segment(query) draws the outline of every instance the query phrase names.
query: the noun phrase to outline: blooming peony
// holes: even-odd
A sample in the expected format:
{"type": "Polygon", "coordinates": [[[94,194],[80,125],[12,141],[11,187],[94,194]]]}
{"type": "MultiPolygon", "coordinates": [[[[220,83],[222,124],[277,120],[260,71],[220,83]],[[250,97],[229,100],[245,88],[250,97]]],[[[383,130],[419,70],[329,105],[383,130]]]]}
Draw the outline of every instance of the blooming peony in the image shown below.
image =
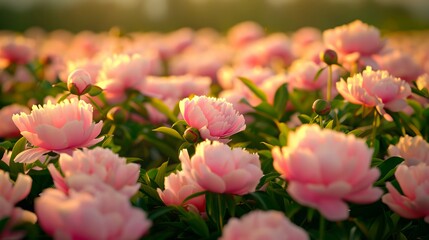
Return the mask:
{"type": "Polygon", "coordinates": [[[65,193],[68,193],[70,189],[80,190],[89,186],[87,185],[92,185],[92,187],[104,189],[106,184],[121,193],[128,197],[132,197],[137,192],[141,185],[137,181],[139,177],[140,165],[133,163],[126,163],[126,159],[120,157],[109,149],[105,149],[100,147],[92,149],[75,150],[71,156],[67,154],[61,154],[59,160],[59,166],[63,174],[62,176],[52,163],[48,167],[53,179],[56,187],[65,193]]]}
{"type": "Polygon", "coordinates": [[[250,43],[262,38],[265,36],[264,28],[257,23],[250,21],[246,21],[235,25],[229,29],[228,33],[227,34],[227,39],[230,44],[235,47],[239,48],[249,44],[250,43]]]}
{"type": "Polygon", "coordinates": [[[395,145],[389,145],[388,152],[389,156],[398,156],[404,158],[405,164],[409,166],[416,165],[422,162],[429,165],[429,143],[424,140],[421,136],[417,136],[413,137],[407,135],[400,138],[399,142],[395,145]]]}
{"type": "Polygon", "coordinates": [[[94,124],[92,115],[93,107],[82,100],[73,99],[67,100],[57,104],[52,104],[50,101],[42,106],[40,105],[34,105],[30,114],[21,113],[13,115],[12,120],[18,128],[23,136],[33,145],[38,148],[26,149],[15,157],[14,161],[30,163],[39,159],[42,155],[51,151],[59,153],[69,153],[78,148],[91,146],[101,141],[104,137],[96,138],[100,133],[102,128],[102,122],[94,124]]]}
{"type": "Polygon", "coordinates": [[[410,166],[403,164],[399,165],[395,173],[395,176],[403,193],[403,195],[389,182],[385,184],[389,192],[382,197],[382,201],[390,207],[396,213],[405,218],[412,219],[424,217],[425,222],[429,223],[429,166],[424,163],[419,163],[418,165],[410,166]]]}
{"type": "Polygon", "coordinates": [[[238,113],[233,107],[232,104],[221,98],[217,98],[202,96],[194,96],[192,99],[186,98],[180,101],[179,104],[180,111],[184,119],[189,126],[198,129],[201,137],[204,139],[224,141],[229,141],[226,139],[234,134],[244,130],[246,126],[243,115],[238,113]]]}
{"type": "Polygon", "coordinates": [[[167,205],[180,206],[184,206],[190,210],[193,210],[199,212],[205,212],[205,196],[201,195],[193,198],[185,202],[183,202],[186,198],[193,194],[204,191],[202,188],[191,179],[186,177],[185,172],[181,171],[177,173],[172,173],[165,178],[165,190],[157,189],[158,193],[163,202],[167,205]]]}
{"type": "Polygon", "coordinates": [[[205,190],[216,193],[224,193],[242,195],[255,191],[257,185],[263,174],[261,168],[258,154],[252,154],[241,148],[235,148],[231,149],[228,145],[217,141],[211,142],[207,140],[196,146],[195,154],[191,159],[186,149],[181,151],[179,157],[181,161],[183,170],[186,176],[193,180],[205,190]]]}
{"type": "Polygon", "coordinates": [[[29,113],[30,111],[28,107],[22,105],[16,104],[11,104],[0,109],[0,120],[1,118],[2,122],[0,125],[0,138],[3,138],[16,137],[20,135],[20,132],[18,128],[17,128],[12,120],[12,116],[21,112],[29,113]]]}
{"type": "Polygon", "coordinates": [[[285,217],[283,213],[274,210],[268,211],[255,210],[238,219],[234,218],[230,219],[223,229],[222,235],[218,240],[257,240],[261,239],[268,240],[286,239],[301,240],[309,239],[308,234],[301,228],[293,224],[289,219],[285,217]]]}
{"type": "Polygon", "coordinates": [[[35,200],[35,210],[39,220],[40,225],[44,231],[55,239],[66,239],[117,240],[121,239],[125,240],[138,239],[147,232],[151,225],[151,221],[147,219],[145,212],[138,208],[132,207],[128,199],[124,196],[114,191],[96,192],[78,192],[71,190],[68,195],[60,190],[48,188],[43,191],[40,197],[35,200]]]}
{"type": "Polygon", "coordinates": [[[411,95],[411,89],[408,83],[398,78],[393,77],[386,71],[379,70],[374,72],[371,67],[367,67],[360,75],[360,73],[348,78],[346,81],[343,79],[336,83],[337,90],[344,98],[352,103],[362,105],[366,107],[375,107],[380,114],[387,120],[392,121],[392,117],[386,113],[385,109],[396,112],[403,110],[407,105],[406,98],[411,95]]]}
{"type": "Polygon", "coordinates": [[[287,192],[300,204],[318,209],[327,219],[334,221],[346,219],[349,215],[349,210],[345,201],[364,204],[374,202],[382,195],[382,189],[371,187],[379,176],[379,169],[370,167],[373,150],[369,149],[363,140],[357,138],[353,135],[347,135],[327,129],[322,130],[317,125],[304,125],[288,135],[288,146],[282,148],[276,147],[272,149],[274,167],[288,182],[287,192]]]}

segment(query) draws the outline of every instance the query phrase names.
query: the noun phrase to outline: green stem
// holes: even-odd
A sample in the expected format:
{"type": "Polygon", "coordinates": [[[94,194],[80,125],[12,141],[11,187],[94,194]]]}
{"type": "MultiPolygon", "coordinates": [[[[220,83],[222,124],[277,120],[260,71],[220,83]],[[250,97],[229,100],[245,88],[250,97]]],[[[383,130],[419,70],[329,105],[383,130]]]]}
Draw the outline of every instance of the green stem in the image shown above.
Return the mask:
{"type": "Polygon", "coordinates": [[[321,215],[320,214],[319,230],[319,240],[323,240],[325,239],[326,223],[325,218],[321,215]]]}
{"type": "Polygon", "coordinates": [[[380,121],[378,112],[375,109],[374,112],[374,117],[372,126],[371,143],[372,147],[376,146],[375,145],[376,137],[377,133],[377,129],[379,125],[379,121],[380,121]]]}
{"type": "Polygon", "coordinates": [[[223,213],[222,215],[224,207],[223,204],[222,194],[216,194],[217,199],[218,209],[220,209],[221,210],[218,215],[218,226],[220,231],[222,231],[223,227],[223,213]]]}
{"type": "Polygon", "coordinates": [[[328,68],[328,74],[327,91],[327,101],[329,102],[331,99],[332,81],[332,65],[329,65],[328,68]]]}

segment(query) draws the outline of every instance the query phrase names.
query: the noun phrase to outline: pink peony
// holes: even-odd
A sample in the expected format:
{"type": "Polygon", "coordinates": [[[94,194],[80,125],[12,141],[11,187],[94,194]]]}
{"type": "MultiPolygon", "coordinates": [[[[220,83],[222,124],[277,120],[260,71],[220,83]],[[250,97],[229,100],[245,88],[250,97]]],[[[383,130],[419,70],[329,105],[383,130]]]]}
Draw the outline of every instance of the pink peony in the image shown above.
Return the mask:
{"type": "Polygon", "coordinates": [[[257,185],[263,174],[261,168],[258,154],[252,154],[241,148],[235,148],[231,149],[228,145],[217,141],[211,142],[207,140],[196,146],[195,154],[191,159],[186,149],[181,151],[179,157],[181,161],[183,170],[186,176],[193,180],[205,190],[216,193],[223,193],[241,195],[254,192],[257,185]]]}
{"type": "Polygon", "coordinates": [[[409,166],[416,165],[422,162],[429,165],[429,143],[427,142],[420,136],[411,137],[411,136],[406,135],[400,138],[399,142],[395,145],[389,145],[388,152],[389,156],[398,156],[404,158],[404,163],[409,166]]]}
{"type": "Polygon", "coordinates": [[[95,138],[100,134],[102,127],[102,122],[94,124],[92,115],[93,107],[82,100],[73,99],[67,100],[57,104],[52,104],[50,101],[42,106],[40,105],[34,105],[30,114],[21,113],[13,115],[12,120],[18,128],[23,136],[36,148],[28,149],[18,154],[14,160],[17,162],[31,163],[39,159],[42,155],[51,151],[59,153],[70,153],[77,148],[88,147],[102,141],[103,137],[95,138]]]}
{"type": "Polygon", "coordinates": [[[395,173],[395,176],[402,190],[403,195],[389,182],[385,184],[389,192],[382,197],[382,201],[390,207],[395,212],[404,218],[413,219],[424,217],[425,222],[429,223],[429,166],[424,163],[419,163],[418,165],[410,166],[403,164],[399,165],[395,173]]]}
{"type": "Polygon", "coordinates": [[[250,21],[246,21],[238,24],[237,24],[228,30],[227,36],[228,42],[234,47],[242,47],[248,44],[264,37],[265,36],[265,32],[263,28],[257,23],[250,21]]]}
{"type": "Polygon", "coordinates": [[[177,206],[183,206],[190,210],[202,213],[205,212],[205,196],[201,195],[193,198],[185,202],[183,202],[186,198],[193,194],[204,191],[201,187],[192,180],[186,177],[185,172],[181,171],[176,173],[172,173],[166,177],[164,182],[165,190],[157,189],[157,191],[164,204],[168,205],[177,206]]]}
{"type": "Polygon", "coordinates": [[[25,106],[17,104],[11,104],[0,109],[0,119],[2,119],[2,123],[0,125],[0,138],[4,138],[17,137],[20,135],[20,132],[18,128],[17,128],[12,120],[12,116],[15,114],[21,113],[22,112],[27,113],[31,112],[29,108],[25,106]]]}
{"type": "Polygon", "coordinates": [[[304,240],[309,239],[308,234],[301,228],[292,223],[283,213],[274,210],[268,211],[254,210],[239,219],[235,218],[231,218],[225,226],[223,230],[222,235],[218,240],[258,240],[262,239],[267,240],[288,239],[299,240],[304,240]]]}
{"type": "Polygon", "coordinates": [[[128,197],[132,197],[139,189],[140,185],[137,181],[139,177],[140,167],[138,164],[132,163],[126,163],[126,159],[120,157],[109,149],[105,149],[100,147],[92,149],[75,150],[71,156],[67,154],[61,154],[59,160],[59,164],[62,174],[57,170],[53,164],[49,164],[48,168],[53,178],[56,187],[65,193],[68,193],[70,189],[79,190],[93,184],[95,188],[106,188],[102,185],[107,185],[128,197]]]}
{"type": "Polygon", "coordinates": [[[373,57],[379,66],[379,69],[388,71],[392,75],[406,81],[410,83],[416,80],[420,75],[424,73],[422,67],[417,64],[410,55],[405,53],[398,50],[394,50],[384,54],[373,57]]]}
{"type": "Polygon", "coordinates": [[[22,64],[20,65],[26,64],[32,61],[35,57],[35,48],[33,40],[21,37],[15,37],[9,36],[11,37],[6,37],[0,38],[0,66],[5,63],[6,67],[11,64],[22,64]]]}
{"type": "Polygon", "coordinates": [[[371,187],[380,175],[378,168],[370,168],[373,150],[368,148],[364,140],[358,139],[353,135],[346,135],[342,133],[327,129],[322,130],[317,125],[303,125],[294,132],[290,132],[288,139],[288,146],[282,148],[276,147],[272,149],[274,167],[288,182],[287,192],[300,204],[318,209],[324,217],[332,221],[343,220],[349,216],[349,210],[345,201],[364,204],[376,201],[382,194],[382,189],[371,187]]]}
{"type": "Polygon", "coordinates": [[[138,239],[147,232],[151,225],[151,221],[147,219],[145,212],[138,208],[133,207],[125,196],[114,191],[100,192],[78,192],[71,190],[68,195],[59,190],[48,188],[43,191],[40,197],[35,200],[35,210],[39,220],[40,225],[44,231],[55,239],[73,239],[110,240],[123,239],[125,240],[138,239]]]}
{"type": "Polygon", "coordinates": [[[92,83],[91,76],[86,70],[81,69],[77,69],[75,70],[69,74],[68,78],[67,83],[68,90],[72,93],[76,95],[81,95],[89,91],[90,88],[92,83]]]}
{"type": "Polygon", "coordinates": [[[201,137],[204,139],[226,141],[224,142],[230,141],[227,138],[234,134],[244,130],[246,126],[243,115],[238,113],[233,107],[232,104],[221,98],[217,98],[202,96],[194,96],[192,99],[186,98],[180,101],[179,104],[180,111],[184,119],[190,127],[198,129],[201,137]]]}
{"type": "Polygon", "coordinates": [[[407,105],[406,98],[411,95],[411,89],[408,83],[398,78],[393,77],[386,71],[379,70],[374,72],[371,67],[367,67],[361,75],[360,73],[348,78],[346,81],[342,79],[336,85],[338,92],[348,101],[355,104],[359,104],[368,107],[375,107],[380,114],[387,120],[392,121],[392,117],[386,113],[385,108],[391,111],[396,112],[403,110],[407,105]]]}

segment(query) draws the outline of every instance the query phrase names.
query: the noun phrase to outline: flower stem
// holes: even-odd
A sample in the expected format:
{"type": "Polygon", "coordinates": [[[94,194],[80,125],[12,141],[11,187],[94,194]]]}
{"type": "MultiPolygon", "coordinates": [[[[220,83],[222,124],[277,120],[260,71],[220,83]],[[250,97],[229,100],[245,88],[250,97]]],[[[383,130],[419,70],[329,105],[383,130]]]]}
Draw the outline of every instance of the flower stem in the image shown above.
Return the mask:
{"type": "Polygon", "coordinates": [[[329,65],[328,68],[328,74],[327,91],[327,101],[329,102],[331,99],[332,81],[333,80],[332,78],[332,65],[329,65]]]}
{"type": "Polygon", "coordinates": [[[374,112],[374,117],[372,127],[371,142],[371,146],[374,147],[375,145],[377,130],[377,129],[379,125],[380,120],[379,116],[380,117],[377,111],[375,109],[374,112]]]}
{"type": "Polygon", "coordinates": [[[326,223],[325,218],[321,215],[320,214],[319,229],[319,240],[324,240],[325,238],[326,223]]]}

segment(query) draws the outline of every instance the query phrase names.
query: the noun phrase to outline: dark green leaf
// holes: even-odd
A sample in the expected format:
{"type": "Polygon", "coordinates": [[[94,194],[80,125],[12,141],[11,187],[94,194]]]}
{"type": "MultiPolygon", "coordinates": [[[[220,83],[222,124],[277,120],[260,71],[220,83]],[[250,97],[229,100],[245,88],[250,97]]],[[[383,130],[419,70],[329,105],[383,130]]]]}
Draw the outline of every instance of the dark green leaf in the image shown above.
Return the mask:
{"type": "Polygon", "coordinates": [[[98,95],[102,93],[103,89],[95,85],[92,85],[90,91],[87,93],[91,96],[93,96],[93,97],[98,95]]]}
{"type": "Polygon", "coordinates": [[[276,110],[278,119],[280,119],[284,114],[286,110],[286,106],[289,98],[289,95],[286,82],[278,88],[275,94],[274,101],[274,109],[276,110]]]}
{"type": "Polygon", "coordinates": [[[14,145],[9,141],[2,141],[4,142],[0,142],[0,147],[4,148],[5,149],[9,149],[14,145]]]}
{"type": "Polygon", "coordinates": [[[259,88],[250,80],[244,77],[237,77],[256,95],[256,96],[264,102],[267,102],[267,98],[265,93],[259,88]]]}
{"type": "Polygon", "coordinates": [[[18,163],[14,161],[15,158],[20,152],[24,151],[27,143],[27,140],[23,137],[21,137],[15,144],[12,150],[11,156],[9,164],[10,169],[11,173],[12,176],[16,177],[18,173],[24,173],[24,168],[22,163],[18,163]]]}
{"type": "Polygon", "coordinates": [[[147,185],[143,184],[141,184],[140,189],[141,192],[145,194],[149,197],[159,202],[162,202],[158,194],[157,190],[147,185]]]}
{"type": "Polygon", "coordinates": [[[153,129],[153,131],[160,132],[165,134],[176,138],[180,140],[184,141],[183,137],[174,129],[172,128],[162,126],[160,127],[159,127],[155,129],[153,129]]]}
{"type": "Polygon", "coordinates": [[[158,169],[155,179],[156,184],[162,189],[164,189],[164,181],[166,174],[166,169],[168,165],[168,162],[164,162],[158,169]]]}

